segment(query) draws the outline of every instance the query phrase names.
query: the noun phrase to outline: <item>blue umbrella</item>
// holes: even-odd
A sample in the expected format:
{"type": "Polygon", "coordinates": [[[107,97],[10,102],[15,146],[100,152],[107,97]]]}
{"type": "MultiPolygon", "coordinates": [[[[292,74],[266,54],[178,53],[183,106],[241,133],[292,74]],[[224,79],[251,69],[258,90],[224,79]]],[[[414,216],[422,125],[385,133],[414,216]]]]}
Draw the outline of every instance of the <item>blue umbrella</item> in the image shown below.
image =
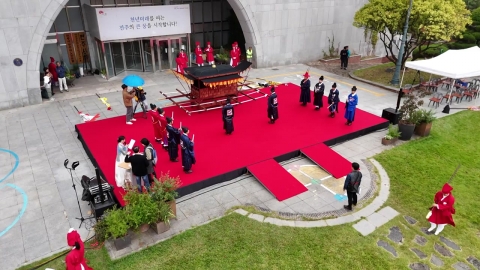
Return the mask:
{"type": "Polygon", "coordinates": [[[144,79],[137,75],[128,75],[122,80],[123,84],[124,84],[130,87],[136,87],[143,86],[145,82],[144,83],[144,79]]]}

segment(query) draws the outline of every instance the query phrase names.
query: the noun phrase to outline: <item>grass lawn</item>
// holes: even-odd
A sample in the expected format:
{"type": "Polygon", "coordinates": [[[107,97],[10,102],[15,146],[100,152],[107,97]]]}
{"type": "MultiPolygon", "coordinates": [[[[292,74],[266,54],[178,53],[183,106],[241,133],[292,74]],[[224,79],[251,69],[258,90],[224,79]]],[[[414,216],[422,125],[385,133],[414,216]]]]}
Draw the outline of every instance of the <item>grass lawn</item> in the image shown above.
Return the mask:
{"type": "MultiPolygon", "coordinates": [[[[434,254],[443,260],[447,269],[456,262],[461,261],[467,263],[466,258],[470,256],[480,257],[480,216],[478,194],[478,182],[480,178],[480,141],[477,137],[480,118],[480,112],[465,111],[438,120],[434,123],[430,137],[407,143],[380,154],[375,157],[385,168],[391,179],[390,199],[385,203],[398,211],[402,214],[367,237],[363,237],[348,224],[340,226],[305,229],[301,228],[279,227],[268,224],[263,224],[240,215],[233,214],[203,226],[185,232],[157,245],[119,260],[112,262],[104,249],[94,250],[87,250],[87,258],[94,269],[276,269],[408,269],[408,264],[420,261],[409,248],[416,247],[430,257],[433,252],[434,241],[440,243],[437,236],[424,236],[429,240],[424,247],[413,243],[414,235],[422,235],[419,228],[429,226],[425,218],[434,195],[450,177],[458,164],[463,164],[453,182],[457,213],[454,217],[458,227],[447,226],[441,234],[457,243],[463,251],[453,251],[453,258],[445,258],[438,254],[434,254]],[[399,245],[392,242],[386,237],[391,226],[399,226],[404,236],[403,244],[399,245]],[[400,257],[396,258],[375,245],[380,239],[389,242],[397,251],[400,257]],[[411,216],[420,221],[415,225],[408,225],[403,218],[403,214],[411,216]]],[[[64,269],[63,257],[48,264],[42,268],[64,269]]],[[[20,269],[31,269],[31,265],[20,269]]],[[[421,261],[428,263],[429,258],[421,261]]]]}
{"type": "MultiPolygon", "coordinates": [[[[363,69],[356,70],[352,73],[357,77],[382,84],[382,85],[391,86],[390,81],[392,80],[394,72],[387,72],[387,69],[394,68],[395,64],[391,63],[387,63],[378,65],[363,69]]],[[[419,78],[416,70],[409,70],[411,69],[405,71],[405,76],[403,81],[403,85],[407,84],[411,84],[415,78],[415,84],[419,84],[419,78]]],[[[431,75],[424,72],[420,72],[421,76],[424,80],[428,80],[431,75]]],[[[436,75],[432,75],[432,79],[440,77],[436,75]]],[[[402,76],[403,69],[401,74],[402,76]]]]}

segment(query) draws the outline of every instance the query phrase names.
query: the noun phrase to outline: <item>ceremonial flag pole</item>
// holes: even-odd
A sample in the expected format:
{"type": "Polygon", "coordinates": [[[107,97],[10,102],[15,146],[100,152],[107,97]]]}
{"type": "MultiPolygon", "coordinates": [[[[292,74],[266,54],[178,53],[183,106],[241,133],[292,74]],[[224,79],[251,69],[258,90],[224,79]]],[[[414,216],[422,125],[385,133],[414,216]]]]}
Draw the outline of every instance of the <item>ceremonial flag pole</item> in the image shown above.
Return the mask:
{"type": "Polygon", "coordinates": [[[182,127],[182,122],[180,122],[180,130],[182,127]]]}
{"type": "Polygon", "coordinates": [[[195,137],[195,133],[194,135],[193,133],[192,142],[194,142],[195,137]]]}
{"type": "Polygon", "coordinates": [[[102,102],[102,103],[106,105],[107,109],[107,110],[111,110],[111,106],[110,105],[107,101],[108,101],[108,99],[104,97],[103,98],[101,97],[97,94],[96,95],[102,102]]]}
{"type": "Polygon", "coordinates": [[[82,118],[83,122],[92,122],[96,120],[96,119],[100,117],[100,114],[97,114],[93,116],[91,116],[88,114],[83,113],[80,111],[78,109],[75,105],[74,107],[81,118],[82,118]]]}
{"type": "Polygon", "coordinates": [[[171,117],[173,121],[174,117],[174,112],[172,110],[172,117],[171,117]]]}

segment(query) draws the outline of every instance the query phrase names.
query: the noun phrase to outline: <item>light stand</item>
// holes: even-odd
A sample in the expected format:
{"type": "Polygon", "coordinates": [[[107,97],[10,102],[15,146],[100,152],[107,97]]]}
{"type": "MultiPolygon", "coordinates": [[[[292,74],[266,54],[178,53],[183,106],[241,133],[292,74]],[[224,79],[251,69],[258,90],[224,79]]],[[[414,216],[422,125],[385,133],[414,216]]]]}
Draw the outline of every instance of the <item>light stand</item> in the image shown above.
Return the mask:
{"type": "Polygon", "coordinates": [[[407,39],[408,29],[409,20],[412,8],[413,2],[413,0],[410,0],[409,9],[408,7],[406,20],[404,26],[402,39],[397,59],[395,71],[391,83],[393,85],[398,85],[400,82],[400,73],[402,65],[404,53],[405,44],[407,39]]]}
{"type": "Polygon", "coordinates": [[[68,166],[69,161],[67,158],[64,162],[64,166],[70,173],[72,182],[72,186],[75,192],[77,202],[81,216],[80,218],[77,217],[76,219],[81,221],[80,224],[79,228],[81,228],[82,224],[85,220],[91,219],[94,217],[90,217],[84,218],[82,212],[81,207],[79,201],[78,195],[76,190],[76,186],[73,177],[72,170],[76,170],[74,169],[79,166],[79,162],[77,161],[73,162],[70,168],[68,166]]]}

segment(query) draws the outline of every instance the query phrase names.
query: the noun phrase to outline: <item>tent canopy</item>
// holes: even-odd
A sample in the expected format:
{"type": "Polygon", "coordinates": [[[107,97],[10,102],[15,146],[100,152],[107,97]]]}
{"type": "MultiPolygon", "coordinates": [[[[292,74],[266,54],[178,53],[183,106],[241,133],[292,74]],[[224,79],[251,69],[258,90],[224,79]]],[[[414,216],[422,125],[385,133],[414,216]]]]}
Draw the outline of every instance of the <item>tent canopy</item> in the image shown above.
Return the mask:
{"type": "Polygon", "coordinates": [[[426,60],[414,61],[408,62],[404,65],[409,68],[454,79],[466,78],[480,76],[480,49],[477,45],[470,48],[458,50],[449,50],[439,56],[426,60]]]}

